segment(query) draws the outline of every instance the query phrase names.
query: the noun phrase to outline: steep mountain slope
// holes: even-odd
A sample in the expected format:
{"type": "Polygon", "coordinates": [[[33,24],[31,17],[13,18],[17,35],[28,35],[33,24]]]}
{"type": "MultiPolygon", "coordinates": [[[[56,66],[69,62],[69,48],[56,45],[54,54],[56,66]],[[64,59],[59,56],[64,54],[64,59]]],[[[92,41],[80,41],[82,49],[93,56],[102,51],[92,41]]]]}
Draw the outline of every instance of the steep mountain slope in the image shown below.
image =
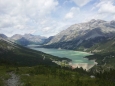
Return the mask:
{"type": "Polygon", "coordinates": [[[15,41],[16,43],[21,45],[24,46],[28,45],[29,44],[35,44],[35,43],[30,41],[23,37],[21,38],[20,39],[15,41]]]}
{"type": "Polygon", "coordinates": [[[45,39],[45,42],[44,40],[43,44],[47,44],[48,43],[52,40],[54,36],[50,36],[49,38],[45,39]]]}
{"type": "Polygon", "coordinates": [[[30,44],[41,44],[45,41],[46,37],[43,37],[38,35],[26,34],[24,35],[17,34],[13,35],[10,39],[11,39],[17,43],[21,45],[25,45],[23,46],[30,44]]]}
{"type": "MultiPolygon", "coordinates": [[[[110,38],[98,39],[99,42],[94,44],[92,47],[85,49],[85,51],[93,53],[91,56],[87,56],[86,58],[88,58],[90,60],[95,60],[98,64],[99,65],[95,65],[91,70],[94,70],[92,71],[97,72],[98,69],[98,71],[102,69],[106,71],[110,70],[110,68],[113,69],[115,69],[115,37],[110,38]]],[[[85,41],[84,44],[88,44],[88,42],[86,43],[85,41]]],[[[94,40],[91,41],[94,42],[94,40]]],[[[83,50],[83,47],[82,48],[83,50]]]]}
{"type": "Polygon", "coordinates": [[[5,39],[9,37],[5,36],[7,35],[1,34],[0,33],[0,37],[5,38],[5,39]]]}
{"type": "Polygon", "coordinates": [[[1,37],[0,38],[0,64],[2,61],[6,61],[9,62],[13,64],[16,64],[22,66],[32,66],[41,64],[42,65],[55,65],[57,64],[53,63],[51,59],[60,60],[61,60],[60,58],[50,55],[37,51],[26,48],[16,44],[8,40],[1,37]],[[45,59],[43,59],[44,57],[45,55],[45,59]]]}
{"type": "MultiPolygon", "coordinates": [[[[111,21],[109,22],[101,20],[94,20],[94,19],[90,21],[85,23],[76,24],[71,26],[67,29],[61,32],[54,37],[53,38],[49,43],[47,43],[45,47],[59,48],[59,47],[67,49],[78,49],[79,46],[85,42],[83,41],[89,41],[93,39],[97,40],[95,39],[105,38],[109,38],[115,36],[115,21],[111,21]]],[[[93,44],[94,45],[93,42],[90,46],[91,48],[93,44]]]]}
{"type": "Polygon", "coordinates": [[[94,44],[96,45],[94,45],[88,49],[86,50],[94,53],[99,53],[97,52],[101,53],[99,52],[104,53],[115,52],[115,37],[111,37],[113,38],[108,38],[100,39],[100,41],[96,43],[94,44]]]}

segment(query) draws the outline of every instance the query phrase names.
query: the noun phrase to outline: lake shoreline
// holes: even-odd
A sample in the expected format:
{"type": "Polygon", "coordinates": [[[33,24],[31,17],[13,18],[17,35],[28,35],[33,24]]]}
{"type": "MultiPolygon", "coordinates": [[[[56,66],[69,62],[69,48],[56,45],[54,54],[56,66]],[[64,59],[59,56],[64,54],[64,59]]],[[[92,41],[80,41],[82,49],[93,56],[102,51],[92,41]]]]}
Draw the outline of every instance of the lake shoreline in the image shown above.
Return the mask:
{"type": "Polygon", "coordinates": [[[94,54],[91,53],[82,51],[69,50],[67,49],[68,50],[64,49],[48,48],[38,48],[38,44],[36,48],[36,46],[37,45],[33,45],[31,46],[27,47],[29,46],[26,47],[39,51],[52,55],[57,56],[61,58],[67,58],[72,60],[73,61],[68,61],[68,64],[69,66],[74,66],[72,67],[77,68],[77,65],[79,67],[83,67],[85,69],[86,66],[86,70],[90,68],[89,67],[92,65],[93,66],[97,63],[93,60],[90,60],[87,58],[86,57],[94,54]],[[73,64],[69,65],[71,62],[73,64]],[[85,58],[87,59],[84,59],[85,58]]]}

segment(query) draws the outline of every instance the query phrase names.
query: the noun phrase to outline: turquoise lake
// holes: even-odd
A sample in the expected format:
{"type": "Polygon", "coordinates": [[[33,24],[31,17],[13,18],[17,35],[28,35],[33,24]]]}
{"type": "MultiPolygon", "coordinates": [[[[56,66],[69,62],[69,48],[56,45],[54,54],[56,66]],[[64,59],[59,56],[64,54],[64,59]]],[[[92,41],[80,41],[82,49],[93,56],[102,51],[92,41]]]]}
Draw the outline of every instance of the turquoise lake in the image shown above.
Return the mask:
{"type": "Polygon", "coordinates": [[[92,54],[84,52],[78,51],[69,50],[61,49],[56,49],[42,48],[34,48],[33,46],[29,46],[31,49],[44,52],[45,53],[60,57],[61,58],[65,57],[70,59],[73,61],[69,64],[72,65],[74,67],[83,67],[84,69],[88,69],[92,67],[93,65],[94,67],[95,61],[93,60],[89,60],[86,58],[83,57],[87,56],[92,54]]]}

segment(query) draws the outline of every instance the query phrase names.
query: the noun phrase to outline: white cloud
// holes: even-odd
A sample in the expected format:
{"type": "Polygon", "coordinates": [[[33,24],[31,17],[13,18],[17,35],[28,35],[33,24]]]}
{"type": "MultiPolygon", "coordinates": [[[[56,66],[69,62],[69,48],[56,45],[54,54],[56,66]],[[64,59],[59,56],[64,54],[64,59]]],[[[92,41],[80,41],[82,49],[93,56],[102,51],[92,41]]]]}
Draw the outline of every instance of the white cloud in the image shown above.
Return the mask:
{"type": "MultiPolygon", "coordinates": [[[[90,13],[91,15],[89,19],[93,18],[93,19],[103,19],[103,20],[109,20],[109,21],[114,19],[115,11],[114,9],[115,9],[115,4],[114,4],[115,2],[114,0],[100,0],[99,2],[94,4],[94,6],[92,8],[90,13]],[[92,12],[92,13],[91,13],[92,12]]],[[[88,18],[87,19],[88,19],[88,18]]]]}
{"type": "Polygon", "coordinates": [[[73,0],[76,4],[77,5],[81,7],[85,5],[91,1],[92,0],[73,0]]]}
{"type": "Polygon", "coordinates": [[[42,29],[45,33],[46,32],[52,29],[50,28],[52,27],[46,27],[42,29]]]}
{"type": "Polygon", "coordinates": [[[106,1],[102,1],[96,6],[99,8],[98,12],[101,13],[108,13],[115,14],[115,7],[113,2],[112,1],[108,1],[104,0],[106,1]]]}
{"type": "Polygon", "coordinates": [[[74,13],[72,12],[70,12],[66,14],[65,18],[68,19],[69,19],[74,17],[74,13]]]}
{"type": "Polygon", "coordinates": [[[114,21],[115,19],[115,14],[113,17],[114,21]]]}
{"type": "MultiPolygon", "coordinates": [[[[30,32],[34,33],[36,30],[34,29],[38,29],[40,32],[42,26],[45,22],[50,16],[49,15],[54,11],[55,11],[57,5],[58,7],[58,1],[56,0],[11,0],[13,1],[9,0],[0,0],[0,29],[2,32],[0,33],[4,33],[9,35],[10,36],[15,33],[17,33],[21,34],[30,32]],[[43,21],[42,23],[40,22],[43,21]]],[[[47,24],[46,25],[47,27],[47,24]]]]}
{"type": "Polygon", "coordinates": [[[65,19],[70,19],[75,18],[78,13],[79,15],[80,9],[77,7],[72,7],[69,12],[65,15],[65,19]]]}
{"type": "Polygon", "coordinates": [[[36,32],[36,30],[31,30],[27,33],[32,34],[36,32]]]}
{"type": "Polygon", "coordinates": [[[0,0],[0,33],[3,33],[8,35],[9,36],[10,36],[16,33],[21,34],[28,33],[32,33],[38,35],[42,35],[47,36],[54,35],[62,30],[67,28],[68,27],[73,24],[91,20],[92,19],[98,19],[111,20],[112,18],[115,19],[115,4],[114,6],[115,0],[75,0],[0,0]],[[90,4],[89,3],[90,1],[94,1],[90,4]],[[75,6],[76,3],[77,6],[75,6]],[[89,4],[89,6],[86,5],[89,4]],[[75,4],[73,4],[74,2],[75,4]]]}

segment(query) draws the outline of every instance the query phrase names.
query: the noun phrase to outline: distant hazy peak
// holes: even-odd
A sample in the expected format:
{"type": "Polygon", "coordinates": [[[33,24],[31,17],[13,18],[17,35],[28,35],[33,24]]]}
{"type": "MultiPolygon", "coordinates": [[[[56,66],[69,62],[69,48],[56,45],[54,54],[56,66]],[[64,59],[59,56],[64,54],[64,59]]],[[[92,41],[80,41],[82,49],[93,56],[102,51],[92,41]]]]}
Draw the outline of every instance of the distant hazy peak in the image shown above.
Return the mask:
{"type": "Polygon", "coordinates": [[[46,38],[47,37],[43,37],[39,35],[25,34],[23,35],[17,34],[14,35],[10,38],[14,41],[17,41],[23,43],[28,42],[25,44],[29,43],[33,43],[38,44],[43,43],[46,38]]]}
{"type": "Polygon", "coordinates": [[[115,20],[113,20],[109,23],[112,25],[115,25],[115,20]]]}
{"type": "Polygon", "coordinates": [[[3,34],[0,34],[0,37],[3,38],[7,38],[7,36],[3,34]]]}

